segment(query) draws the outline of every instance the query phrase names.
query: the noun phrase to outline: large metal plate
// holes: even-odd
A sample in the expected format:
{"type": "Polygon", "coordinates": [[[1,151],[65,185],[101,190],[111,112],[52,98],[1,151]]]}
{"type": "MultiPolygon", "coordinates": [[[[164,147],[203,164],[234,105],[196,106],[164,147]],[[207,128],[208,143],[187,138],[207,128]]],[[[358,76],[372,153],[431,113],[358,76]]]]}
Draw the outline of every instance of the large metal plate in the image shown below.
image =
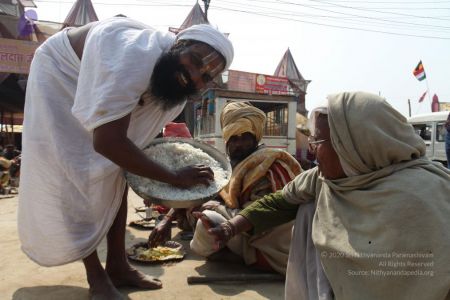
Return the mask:
{"type": "MultiPolygon", "coordinates": [[[[174,208],[186,208],[198,206],[217,196],[218,193],[225,184],[219,187],[214,193],[197,199],[183,200],[178,200],[166,199],[142,192],[144,189],[140,186],[141,182],[141,177],[126,171],[125,176],[132,190],[138,195],[144,199],[151,201],[152,203],[174,208]]],[[[231,166],[226,156],[225,156],[215,148],[203,142],[197,140],[184,138],[175,138],[171,137],[169,138],[162,138],[154,139],[144,150],[155,145],[163,143],[188,143],[194,147],[204,151],[221,164],[222,168],[229,174],[227,179],[227,183],[231,176],[231,166]]]]}

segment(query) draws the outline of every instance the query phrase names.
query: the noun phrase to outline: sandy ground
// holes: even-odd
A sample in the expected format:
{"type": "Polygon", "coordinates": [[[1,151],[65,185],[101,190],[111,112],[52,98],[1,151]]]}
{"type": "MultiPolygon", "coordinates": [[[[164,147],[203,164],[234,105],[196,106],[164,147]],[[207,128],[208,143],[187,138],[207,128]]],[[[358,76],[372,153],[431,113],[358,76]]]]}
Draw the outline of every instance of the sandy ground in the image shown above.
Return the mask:
{"type": "MultiPolygon", "coordinates": [[[[17,233],[17,216],[16,216],[18,196],[7,198],[0,198],[0,299],[28,300],[39,299],[88,299],[88,287],[83,266],[81,262],[72,263],[64,266],[48,268],[39,266],[27,258],[25,254],[21,251],[17,233]]],[[[187,251],[187,255],[183,261],[175,263],[162,265],[134,265],[145,273],[159,278],[163,283],[163,288],[155,291],[144,291],[133,289],[120,289],[120,291],[130,299],[283,299],[284,291],[284,282],[238,283],[219,283],[204,285],[188,285],[186,280],[187,276],[254,273],[254,271],[244,266],[213,262],[207,262],[202,258],[189,251],[188,242],[180,240],[178,229],[173,228],[173,240],[182,243],[187,251]]],[[[150,231],[142,231],[127,226],[126,241],[127,246],[146,240],[150,231]]],[[[140,219],[135,213],[135,207],[142,206],[142,200],[130,190],[129,198],[128,221],[140,219]]],[[[105,263],[106,251],[106,243],[102,242],[98,250],[101,261],[105,263]]]]}

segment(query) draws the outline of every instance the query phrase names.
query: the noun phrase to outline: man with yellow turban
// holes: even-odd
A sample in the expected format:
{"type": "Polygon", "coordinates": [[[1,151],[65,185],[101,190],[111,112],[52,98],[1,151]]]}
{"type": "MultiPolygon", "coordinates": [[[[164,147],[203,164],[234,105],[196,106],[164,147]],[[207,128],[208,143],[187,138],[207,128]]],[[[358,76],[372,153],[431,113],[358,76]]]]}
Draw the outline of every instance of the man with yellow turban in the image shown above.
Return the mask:
{"type": "MultiPolygon", "coordinates": [[[[264,112],[248,103],[244,102],[230,102],[224,108],[221,115],[221,126],[226,147],[233,169],[229,184],[223,188],[220,194],[221,201],[209,201],[199,209],[212,221],[212,226],[230,219],[255,200],[280,189],[302,171],[298,162],[288,153],[282,150],[265,147],[260,144],[265,126],[266,117],[264,112]]],[[[230,258],[238,258],[246,264],[262,269],[276,271],[285,275],[287,263],[293,222],[283,224],[261,234],[253,234],[243,233],[235,236],[225,244],[214,244],[214,240],[207,232],[207,228],[201,221],[197,221],[193,239],[190,245],[192,250],[202,256],[218,260],[230,258]]]]}

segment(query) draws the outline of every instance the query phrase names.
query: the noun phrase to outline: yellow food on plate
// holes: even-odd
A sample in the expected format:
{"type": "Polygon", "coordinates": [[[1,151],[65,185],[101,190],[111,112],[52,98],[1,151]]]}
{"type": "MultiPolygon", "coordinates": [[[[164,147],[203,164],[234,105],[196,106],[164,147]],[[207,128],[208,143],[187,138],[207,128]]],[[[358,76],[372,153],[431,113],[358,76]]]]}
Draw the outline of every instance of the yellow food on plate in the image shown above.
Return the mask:
{"type": "Polygon", "coordinates": [[[143,247],[138,247],[135,251],[135,257],[140,260],[151,261],[156,261],[172,259],[180,259],[184,257],[184,253],[178,248],[172,248],[160,246],[157,247],[148,249],[143,247]]]}

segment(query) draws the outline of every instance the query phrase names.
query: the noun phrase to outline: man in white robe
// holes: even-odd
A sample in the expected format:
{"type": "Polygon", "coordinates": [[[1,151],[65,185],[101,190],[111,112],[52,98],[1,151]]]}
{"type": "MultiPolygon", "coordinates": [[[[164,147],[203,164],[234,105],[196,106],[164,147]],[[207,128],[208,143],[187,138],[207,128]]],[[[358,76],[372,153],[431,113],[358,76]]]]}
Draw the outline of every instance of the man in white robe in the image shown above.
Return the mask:
{"type": "Polygon", "coordinates": [[[161,283],[132,268],[127,262],[124,242],[127,208],[127,186],[123,174],[123,170],[185,188],[200,183],[207,184],[214,174],[208,166],[192,166],[177,170],[169,170],[148,159],[141,150],[155,137],[162,128],[182,111],[187,97],[201,90],[216,76],[229,67],[233,57],[233,47],[225,36],[209,25],[197,25],[183,31],[176,36],[167,32],[159,32],[146,25],[127,18],[113,18],[76,28],[68,28],[53,36],[37,49],[32,64],[27,88],[23,137],[22,167],[18,217],[18,228],[23,251],[34,261],[43,266],[55,266],[83,259],[93,299],[122,299],[116,287],[126,285],[149,289],[160,288],[161,283]],[[100,263],[96,248],[106,235],[108,250],[105,269],[100,263]]]}

